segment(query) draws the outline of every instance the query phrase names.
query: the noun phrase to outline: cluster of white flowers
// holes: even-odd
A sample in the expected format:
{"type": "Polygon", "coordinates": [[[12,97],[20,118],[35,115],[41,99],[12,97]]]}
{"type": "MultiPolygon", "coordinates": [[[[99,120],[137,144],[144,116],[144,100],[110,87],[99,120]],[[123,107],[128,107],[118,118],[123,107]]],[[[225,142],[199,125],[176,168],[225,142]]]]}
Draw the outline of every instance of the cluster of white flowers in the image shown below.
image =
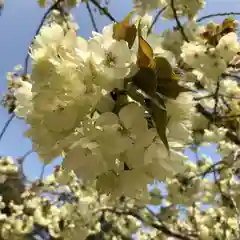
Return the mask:
{"type": "MultiPolygon", "coordinates": [[[[116,114],[110,111],[98,113],[93,111],[98,107],[109,92],[116,88],[124,90],[124,79],[136,73],[137,65],[138,44],[134,43],[132,50],[124,40],[115,40],[113,36],[113,23],[103,29],[102,34],[94,32],[92,37],[88,41],[76,35],[76,31],[72,29],[64,30],[58,23],[54,22],[43,27],[31,48],[32,65],[32,72],[29,81],[23,82],[21,87],[14,92],[17,99],[15,114],[21,118],[18,108],[24,109],[26,120],[30,127],[25,135],[32,139],[34,149],[42,160],[47,163],[64,152],[65,156],[63,166],[70,170],[75,170],[81,178],[93,179],[98,178],[99,186],[107,191],[134,195],[137,190],[146,189],[146,184],[152,182],[155,178],[162,179],[181,170],[182,162],[185,158],[182,152],[186,144],[191,143],[191,114],[194,104],[191,93],[182,93],[174,100],[169,99],[166,104],[169,120],[167,126],[167,136],[169,140],[171,164],[169,160],[169,153],[157,135],[157,131],[153,128],[149,128],[145,115],[145,109],[132,100],[116,114]],[[129,189],[128,180],[134,176],[135,181],[129,189]],[[106,186],[109,182],[113,186],[106,186]]],[[[173,53],[160,46],[157,39],[152,38],[152,47],[155,55],[165,57],[175,67],[176,63],[173,53]]],[[[148,25],[142,24],[143,29],[148,25]]],[[[112,108],[116,104],[113,100],[112,108]]]]}
{"type": "MultiPolygon", "coordinates": [[[[127,199],[123,201],[120,199],[113,199],[106,195],[99,195],[94,185],[80,182],[77,177],[73,172],[67,173],[60,167],[56,167],[55,171],[45,179],[40,181],[36,181],[25,187],[24,191],[19,193],[20,200],[17,204],[14,198],[8,202],[5,198],[5,194],[1,189],[0,206],[0,217],[1,229],[0,234],[3,239],[15,239],[16,237],[23,240],[27,236],[32,236],[35,234],[41,235],[41,231],[45,231],[50,236],[55,238],[62,237],[65,239],[77,239],[84,240],[87,236],[96,235],[102,230],[102,220],[103,216],[107,224],[113,225],[118,228],[120,232],[124,229],[128,232],[129,237],[141,226],[141,222],[130,216],[122,216],[120,221],[119,216],[110,210],[117,206],[123,210],[126,206],[131,207],[134,203],[134,199],[127,199]],[[106,212],[104,209],[110,209],[106,212]]],[[[0,158],[1,172],[5,172],[7,181],[12,178],[13,168],[16,175],[21,175],[21,169],[14,162],[11,157],[0,158]]]]}
{"type": "Polygon", "coordinates": [[[197,42],[191,42],[189,43],[185,42],[182,47],[182,52],[181,56],[184,61],[189,65],[198,70],[202,71],[206,77],[210,77],[213,80],[219,78],[222,73],[227,69],[227,63],[236,55],[240,48],[237,38],[237,33],[230,32],[221,38],[216,47],[210,48],[203,43],[197,42]]]}
{"type": "Polygon", "coordinates": [[[163,179],[168,175],[173,174],[181,169],[182,162],[185,158],[181,151],[184,147],[184,138],[182,143],[177,144],[176,139],[181,140],[187,135],[189,138],[189,133],[183,123],[178,128],[178,133],[175,132],[176,127],[172,127],[171,122],[169,123],[168,134],[169,138],[172,138],[172,143],[170,140],[171,152],[171,165],[168,161],[168,154],[163,144],[157,136],[157,132],[154,128],[148,129],[147,121],[144,117],[144,109],[135,103],[131,103],[121,109],[118,116],[111,112],[106,112],[100,115],[95,121],[87,120],[83,123],[83,128],[80,129],[79,138],[68,151],[63,163],[63,167],[70,170],[74,170],[82,179],[93,179],[98,177],[99,187],[114,195],[124,194],[128,196],[133,196],[142,188],[146,189],[147,184],[155,179],[163,179]],[[130,180],[132,182],[131,187],[127,184],[130,180]],[[131,179],[135,179],[134,183],[131,179]],[[184,134],[179,136],[179,133],[184,134]]]}
{"type": "MultiPolygon", "coordinates": [[[[149,200],[147,185],[155,180],[164,181],[168,192],[167,196],[159,198],[165,206],[161,213],[171,230],[195,237],[190,239],[213,239],[217,236],[225,236],[225,239],[233,239],[238,211],[235,205],[239,201],[237,181],[235,177],[237,163],[233,167],[228,165],[214,173],[214,180],[205,180],[205,175],[216,170],[211,161],[203,158],[195,164],[187,162],[183,150],[194,143],[205,145],[214,142],[218,144],[218,151],[224,158],[237,151],[240,139],[236,132],[240,125],[239,120],[240,106],[239,102],[240,90],[239,84],[231,74],[230,63],[240,51],[236,28],[237,23],[228,18],[220,24],[211,23],[206,26],[199,25],[195,18],[196,13],[204,6],[204,1],[182,0],[153,0],[149,1],[135,0],[135,7],[138,14],[132,24],[125,21],[118,24],[114,23],[104,27],[101,33],[93,32],[92,37],[87,40],[77,35],[77,26],[69,19],[60,22],[61,14],[55,9],[54,16],[50,17],[35,39],[31,47],[32,70],[30,75],[9,74],[10,89],[15,99],[15,114],[19,117],[24,118],[29,127],[25,135],[32,140],[33,148],[45,164],[62,154],[64,174],[57,176],[53,175],[44,181],[49,192],[59,190],[62,180],[67,186],[63,191],[73,194],[76,201],[58,207],[35,193],[27,192],[23,194],[23,202],[21,207],[10,204],[13,213],[9,219],[1,215],[5,221],[2,228],[3,234],[9,238],[12,230],[20,234],[27,234],[36,225],[47,227],[50,234],[55,237],[64,235],[68,239],[78,239],[71,230],[75,227],[79,228],[84,236],[89,233],[88,224],[98,221],[100,215],[89,215],[89,209],[104,206],[104,201],[122,196],[137,197],[145,202],[149,200]],[[172,30],[167,30],[160,34],[148,33],[153,20],[151,15],[152,10],[167,6],[162,15],[169,20],[184,16],[188,18],[185,23],[172,30]],[[102,195],[103,202],[97,203],[98,194],[95,190],[86,195],[82,194],[81,184],[72,171],[82,180],[96,184],[97,190],[111,196],[102,195]],[[180,211],[177,206],[184,203],[188,215],[182,223],[179,219],[180,211]],[[234,207],[225,210],[226,197],[234,207]],[[209,204],[213,207],[202,213],[203,204],[209,204]],[[29,218],[23,210],[25,207],[33,213],[29,218]],[[63,232],[59,224],[63,220],[67,230],[63,232]],[[227,221],[230,226],[225,233],[222,227],[227,221]],[[219,211],[212,210],[216,202],[219,211]],[[234,189],[234,195],[227,189],[234,189]],[[189,217],[197,219],[194,223],[189,217]]],[[[143,239],[155,239],[159,232],[144,236],[139,229],[139,236],[143,239]]],[[[64,8],[69,8],[76,5],[78,1],[64,1],[64,8]]],[[[91,234],[99,233],[101,226],[100,222],[91,229],[91,234]]],[[[139,224],[133,221],[131,234],[138,230],[139,224]]],[[[113,216],[105,216],[110,222],[115,220],[113,216]]],[[[6,169],[4,165],[0,170],[1,174],[5,174],[6,169]]],[[[119,218],[119,226],[127,221],[119,218]]],[[[38,194],[44,193],[35,189],[38,194]]]]}

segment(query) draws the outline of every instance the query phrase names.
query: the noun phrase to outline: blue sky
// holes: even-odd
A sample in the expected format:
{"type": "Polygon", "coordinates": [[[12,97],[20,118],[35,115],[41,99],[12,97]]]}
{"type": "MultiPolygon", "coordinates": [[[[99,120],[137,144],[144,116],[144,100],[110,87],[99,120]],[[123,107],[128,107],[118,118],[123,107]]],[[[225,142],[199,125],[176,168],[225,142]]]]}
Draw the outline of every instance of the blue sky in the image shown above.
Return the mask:
{"type": "MultiPolygon", "coordinates": [[[[18,64],[22,64],[27,53],[28,46],[34,34],[45,11],[45,9],[40,9],[34,0],[17,1],[11,0],[5,0],[5,7],[1,17],[0,18],[0,56],[1,60],[0,65],[0,94],[1,98],[7,88],[6,73],[10,71],[18,64]]],[[[0,143],[0,155],[10,155],[14,157],[19,157],[31,149],[31,142],[22,136],[27,127],[24,122],[25,121],[14,119],[0,143]]],[[[240,4],[239,0],[207,0],[205,9],[201,12],[200,16],[217,12],[240,11],[240,4]]],[[[92,27],[91,22],[84,4],[81,5],[81,6],[73,11],[76,20],[80,26],[79,34],[87,39],[91,35],[92,27]]],[[[111,0],[109,10],[116,19],[119,20],[123,19],[131,10],[131,0],[125,0],[117,1],[111,0]]],[[[32,179],[38,177],[41,171],[41,163],[38,159],[36,154],[31,154],[26,160],[24,167],[26,175],[32,179]]],[[[7,111],[0,107],[0,129],[1,129],[9,117],[7,111]]],[[[96,14],[96,18],[98,27],[100,29],[109,22],[107,18],[96,14]]],[[[169,21],[160,21],[157,25],[156,31],[159,31],[169,27],[169,21]]],[[[205,148],[201,150],[206,154],[210,154],[215,156],[214,149],[205,148]]],[[[53,165],[57,163],[56,161],[45,169],[45,174],[49,174],[51,172],[53,165]]],[[[193,154],[189,152],[191,158],[195,158],[193,154]]],[[[216,21],[222,18],[215,18],[216,21]]],[[[239,16],[235,18],[239,20],[239,16]]]]}

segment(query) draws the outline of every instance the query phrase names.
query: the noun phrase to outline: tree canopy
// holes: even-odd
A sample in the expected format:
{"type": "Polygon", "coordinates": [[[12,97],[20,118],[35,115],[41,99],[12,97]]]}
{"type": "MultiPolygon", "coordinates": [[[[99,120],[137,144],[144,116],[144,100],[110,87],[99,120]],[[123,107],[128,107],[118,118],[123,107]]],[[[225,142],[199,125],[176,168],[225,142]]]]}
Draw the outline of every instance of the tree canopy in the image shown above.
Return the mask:
{"type": "Polygon", "coordinates": [[[133,10],[122,19],[115,19],[108,8],[108,2],[93,0],[38,0],[39,7],[47,9],[30,45],[23,66],[13,66],[14,70],[7,74],[8,89],[1,103],[9,111],[9,119],[0,134],[1,139],[13,118],[23,119],[29,127],[23,135],[32,141],[32,149],[20,158],[14,159],[10,155],[0,157],[0,227],[2,239],[116,240],[146,239],[219,240],[240,240],[240,189],[239,184],[240,166],[240,77],[238,73],[240,65],[240,46],[238,38],[238,23],[234,18],[239,12],[215,13],[199,18],[198,13],[205,5],[205,0],[133,0],[133,10]],[[58,157],[62,158],[62,165],[56,166],[52,174],[44,179],[43,175],[36,181],[29,181],[22,168],[25,158],[34,151],[45,166],[58,157]],[[78,28],[82,23],[75,22],[71,11],[80,4],[84,4],[89,13],[93,28],[92,36],[86,39],[78,35],[78,28]],[[222,156],[217,162],[205,155],[198,156],[198,147],[211,145],[216,143],[216,152],[222,156]],[[93,8],[112,21],[110,25],[98,30],[93,8]],[[157,21],[174,21],[175,27],[160,32],[153,31],[157,21]],[[196,162],[188,158],[183,151],[189,147],[196,155],[196,162]],[[222,16],[223,20],[219,24],[213,21],[214,16],[222,16]]]}

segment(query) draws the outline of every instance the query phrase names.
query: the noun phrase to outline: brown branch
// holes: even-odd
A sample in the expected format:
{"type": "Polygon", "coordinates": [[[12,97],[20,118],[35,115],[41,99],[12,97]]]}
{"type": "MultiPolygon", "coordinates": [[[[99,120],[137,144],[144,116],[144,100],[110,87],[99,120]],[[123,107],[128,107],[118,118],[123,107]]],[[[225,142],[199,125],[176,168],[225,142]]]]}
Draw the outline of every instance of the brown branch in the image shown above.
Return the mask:
{"type": "Polygon", "coordinates": [[[240,80],[240,76],[238,75],[233,74],[229,73],[224,73],[223,72],[222,77],[229,77],[236,78],[239,82],[240,80]]]}
{"type": "MultiPolygon", "coordinates": [[[[32,40],[30,44],[30,46],[32,45],[35,39],[35,38],[39,33],[42,27],[50,13],[54,10],[57,9],[62,0],[59,0],[55,2],[45,13],[38,27],[32,40]]],[[[28,64],[30,56],[29,52],[29,48],[28,47],[28,52],[25,59],[24,64],[23,76],[26,76],[27,74],[28,68],[28,64]]]]}
{"type": "Polygon", "coordinates": [[[41,182],[43,179],[46,166],[45,162],[42,167],[39,179],[41,182]]]}
{"type": "Polygon", "coordinates": [[[196,20],[196,22],[200,22],[206,19],[214,17],[225,16],[236,15],[240,15],[240,12],[224,12],[226,13],[221,13],[211,14],[204,16],[196,20]]]}
{"type": "Polygon", "coordinates": [[[194,97],[194,100],[197,101],[204,99],[210,98],[214,96],[214,94],[210,93],[212,94],[210,94],[203,96],[198,97],[194,97]]]}
{"type": "MultiPolygon", "coordinates": [[[[205,117],[212,123],[213,123],[215,119],[214,118],[213,114],[205,109],[201,104],[197,104],[196,107],[197,111],[199,112],[205,117]]],[[[240,145],[240,140],[234,133],[229,130],[226,133],[226,137],[231,141],[237,145],[240,145]]]]}
{"type": "Polygon", "coordinates": [[[217,109],[219,101],[219,97],[220,85],[220,78],[218,78],[216,89],[214,94],[214,98],[215,102],[213,113],[214,120],[213,120],[215,123],[217,116],[217,109]]]}
{"type": "Polygon", "coordinates": [[[23,169],[23,165],[26,158],[32,153],[33,153],[33,150],[30,150],[26,152],[23,156],[16,159],[16,160],[19,165],[19,171],[22,176],[22,180],[26,182],[30,182],[27,178],[27,177],[24,173],[23,169]]]}
{"type": "Polygon", "coordinates": [[[222,161],[219,161],[215,163],[208,167],[205,171],[198,175],[201,176],[203,178],[207,177],[205,176],[207,175],[214,172],[215,171],[217,166],[221,165],[223,165],[218,168],[219,169],[223,169],[225,165],[225,161],[221,160],[222,161]]]}
{"type": "Polygon", "coordinates": [[[97,29],[96,21],[95,21],[93,13],[90,7],[90,5],[88,1],[87,0],[86,5],[87,9],[89,13],[90,18],[94,29],[96,32],[99,32],[98,27],[97,29]]]}
{"type": "MultiPolygon", "coordinates": [[[[160,224],[158,224],[153,221],[154,222],[149,223],[149,226],[156,229],[160,231],[164,234],[168,236],[175,237],[176,239],[185,240],[193,240],[193,238],[186,236],[183,235],[179,233],[174,232],[169,229],[164,225],[160,224]]],[[[144,223],[145,222],[144,218],[132,210],[125,211],[109,208],[100,209],[100,210],[107,211],[114,213],[118,215],[130,215],[134,217],[144,223]]],[[[154,214],[153,218],[155,216],[154,214]]]]}
{"type": "Polygon", "coordinates": [[[95,0],[90,0],[92,4],[96,6],[100,11],[104,13],[104,15],[105,15],[112,21],[117,23],[116,19],[109,13],[107,9],[103,7],[95,0]]]}
{"type": "Polygon", "coordinates": [[[15,114],[11,114],[9,118],[5,124],[0,134],[0,141],[1,141],[10,123],[11,123],[15,116],[15,114]]]}
{"type": "Polygon", "coordinates": [[[167,7],[163,7],[165,8],[160,9],[156,15],[151,25],[148,30],[147,35],[149,35],[151,33],[154,26],[158,20],[160,16],[164,11],[167,7]]]}
{"type": "Polygon", "coordinates": [[[178,20],[177,12],[175,8],[174,0],[171,0],[171,8],[172,8],[175,20],[176,20],[177,26],[181,33],[183,38],[186,42],[190,42],[189,41],[186,35],[179,19],[178,20]]]}

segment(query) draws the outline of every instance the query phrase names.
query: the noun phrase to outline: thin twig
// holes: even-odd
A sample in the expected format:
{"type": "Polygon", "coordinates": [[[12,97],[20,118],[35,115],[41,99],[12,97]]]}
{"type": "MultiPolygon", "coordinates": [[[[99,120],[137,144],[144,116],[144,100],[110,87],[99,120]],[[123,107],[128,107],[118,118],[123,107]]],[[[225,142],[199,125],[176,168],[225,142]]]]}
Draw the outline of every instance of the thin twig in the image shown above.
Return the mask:
{"type": "Polygon", "coordinates": [[[22,176],[24,181],[29,182],[29,180],[28,180],[26,175],[24,173],[23,168],[23,164],[26,158],[32,153],[33,153],[33,152],[32,148],[31,150],[27,151],[23,156],[17,159],[16,158],[18,165],[19,163],[20,172],[22,176]]]}
{"type": "MultiPolygon", "coordinates": [[[[160,231],[167,236],[169,236],[173,237],[177,239],[186,240],[192,240],[192,238],[181,234],[179,233],[174,232],[171,230],[167,228],[167,226],[160,224],[157,223],[153,221],[153,222],[150,223],[150,226],[160,231]]],[[[134,217],[144,223],[145,222],[142,216],[136,212],[132,210],[126,210],[126,211],[109,208],[105,208],[101,209],[101,208],[96,211],[99,212],[99,210],[103,211],[107,211],[112,212],[118,215],[130,215],[134,217]]],[[[156,217],[155,215],[152,217],[156,217]]]]}
{"type": "MultiPolygon", "coordinates": [[[[201,104],[197,104],[196,107],[197,111],[200,113],[212,123],[215,124],[214,122],[214,118],[212,113],[206,110],[201,104]]],[[[240,145],[240,140],[237,135],[232,132],[232,131],[229,130],[227,131],[225,136],[231,141],[235,143],[236,145],[240,145]]]]}
{"type": "Polygon", "coordinates": [[[89,14],[93,27],[96,32],[100,32],[99,31],[97,27],[96,22],[94,18],[93,13],[91,9],[88,1],[87,0],[86,5],[87,9],[89,13],[89,14]]]}
{"type": "MultiPolygon", "coordinates": [[[[53,4],[45,13],[38,27],[32,40],[30,44],[30,46],[32,45],[35,39],[35,38],[39,33],[45,21],[50,13],[55,9],[56,9],[59,4],[62,0],[59,0],[53,4]]],[[[25,59],[24,67],[23,76],[26,76],[27,74],[28,68],[28,64],[30,55],[29,53],[29,49],[28,47],[28,52],[25,59]]]]}
{"type": "Polygon", "coordinates": [[[222,77],[229,77],[236,78],[239,82],[240,80],[240,76],[238,75],[233,74],[229,73],[224,73],[223,72],[222,77]]]}
{"type": "Polygon", "coordinates": [[[90,0],[94,6],[95,5],[101,12],[105,13],[103,14],[105,15],[112,21],[117,23],[116,19],[108,12],[106,8],[102,7],[96,0],[90,0]]]}
{"type": "Polygon", "coordinates": [[[167,7],[167,6],[159,10],[154,19],[151,25],[148,30],[147,35],[149,35],[151,33],[154,26],[158,20],[160,16],[164,11],[167,7]]]}
{"type": "Polygon", "coordinates": [[[219,116],[219,118],[224,119],[235,119],[240,118],[240,114],[234,114],[236,115],[223,116],[219,116]]]}
{"type": "MultiPolygon", "coordinates": [[[[197,101],[204,99],[210,98],[214,97],[214,93],[210,93],[210,94],[202,96],[196,97],[194,97],[194,100],[197,101]]],[[[240,95],[239,97],[237,96],[228,96],[220,93],[218,94],[220,97],[224,97],[232,99],[240,99],[240,95]]]]}
{"type": "Polygon", "coordinates": [[[204,96],[194,97],[194,100],[197,101],[204,99],[213,97],[215,95],[211,93],[211,94],[206,95],[204,96]]]}
{"type": "Polygon", "coordinates": [[[219,161],[217,162],[216,162],[207,168],[205,171],[198,175],[201,176],[199,177],[205,178],[206,176],[207,175],[214,172],[215,171],[217,166],[219,165],[223,165],[217,169],[222,169],[225,165],[226,163],[223,161],[219,161]]]}
{"type": "Polygon", "coordinates": [[[174,3],[174,0],[171,0],[171,8],[172,8],[175,20],[176,20],[177,26],[181,33],[183,38],[186,42],[190,42],[189,41],[186,35],[179,19],[178,18],[174,3]]]}
{"type": "Polygon", "coordinates": [[[23,156],[18,158],[17,161],[19,164],[22,164],[23,162],[26,158],[27,157],[32,153],[33,153],[33,152],[32,148],[31,150],[27,151],[23,156]]]}
{"type": "Polygon", "coordinates": [[[220,94],[218,95],[224,98],[225,97],[226,98],[235,99],[239,99],[240,101],[240,96],[230,96],[218,93],[220,94]]]}
{"type": "Polygon", "coordinates": [[[226,13],[221,13],[211,14],[204,16],[196,20],[196,22],[200,22],[206,19],[214,17],[223,16],[238,15],[240,15],[240,12],[224,12],[226,13]]]}
{"type": "Polygon", "coordinates": [[[214,120],[213,118],[214,123],[215,123],[217,115],[217,109],[219,101],[219,97],[220,85],[220,78],[218,78],[216,89],[214,95],[215,103],[213,112],[213,116],[214,120]]]}
{"type": "Polygon", "coordinates": [[[46,164],[43,164],[40,175],[39,179],[40,179],[41,182],[43,179],[46,166],[46,164]]]}
{"type": "Polygon", "coordinates": [[[196,204],[194,203],[193,202],[192,207],[193,211],[191,215],[192,219],[192,224],[195,229],[196,232],[199,232],[198,221],[197,223],[196,216],[196,204]]]}
{"type": "Polygon", "coordinates": [[[0,140],[1,142],[2,138],[4,135],[10,123],[11,123],[15,116],[15,114],[11,114],[9,118],[5,124],[0,134],[0,140]]]}

